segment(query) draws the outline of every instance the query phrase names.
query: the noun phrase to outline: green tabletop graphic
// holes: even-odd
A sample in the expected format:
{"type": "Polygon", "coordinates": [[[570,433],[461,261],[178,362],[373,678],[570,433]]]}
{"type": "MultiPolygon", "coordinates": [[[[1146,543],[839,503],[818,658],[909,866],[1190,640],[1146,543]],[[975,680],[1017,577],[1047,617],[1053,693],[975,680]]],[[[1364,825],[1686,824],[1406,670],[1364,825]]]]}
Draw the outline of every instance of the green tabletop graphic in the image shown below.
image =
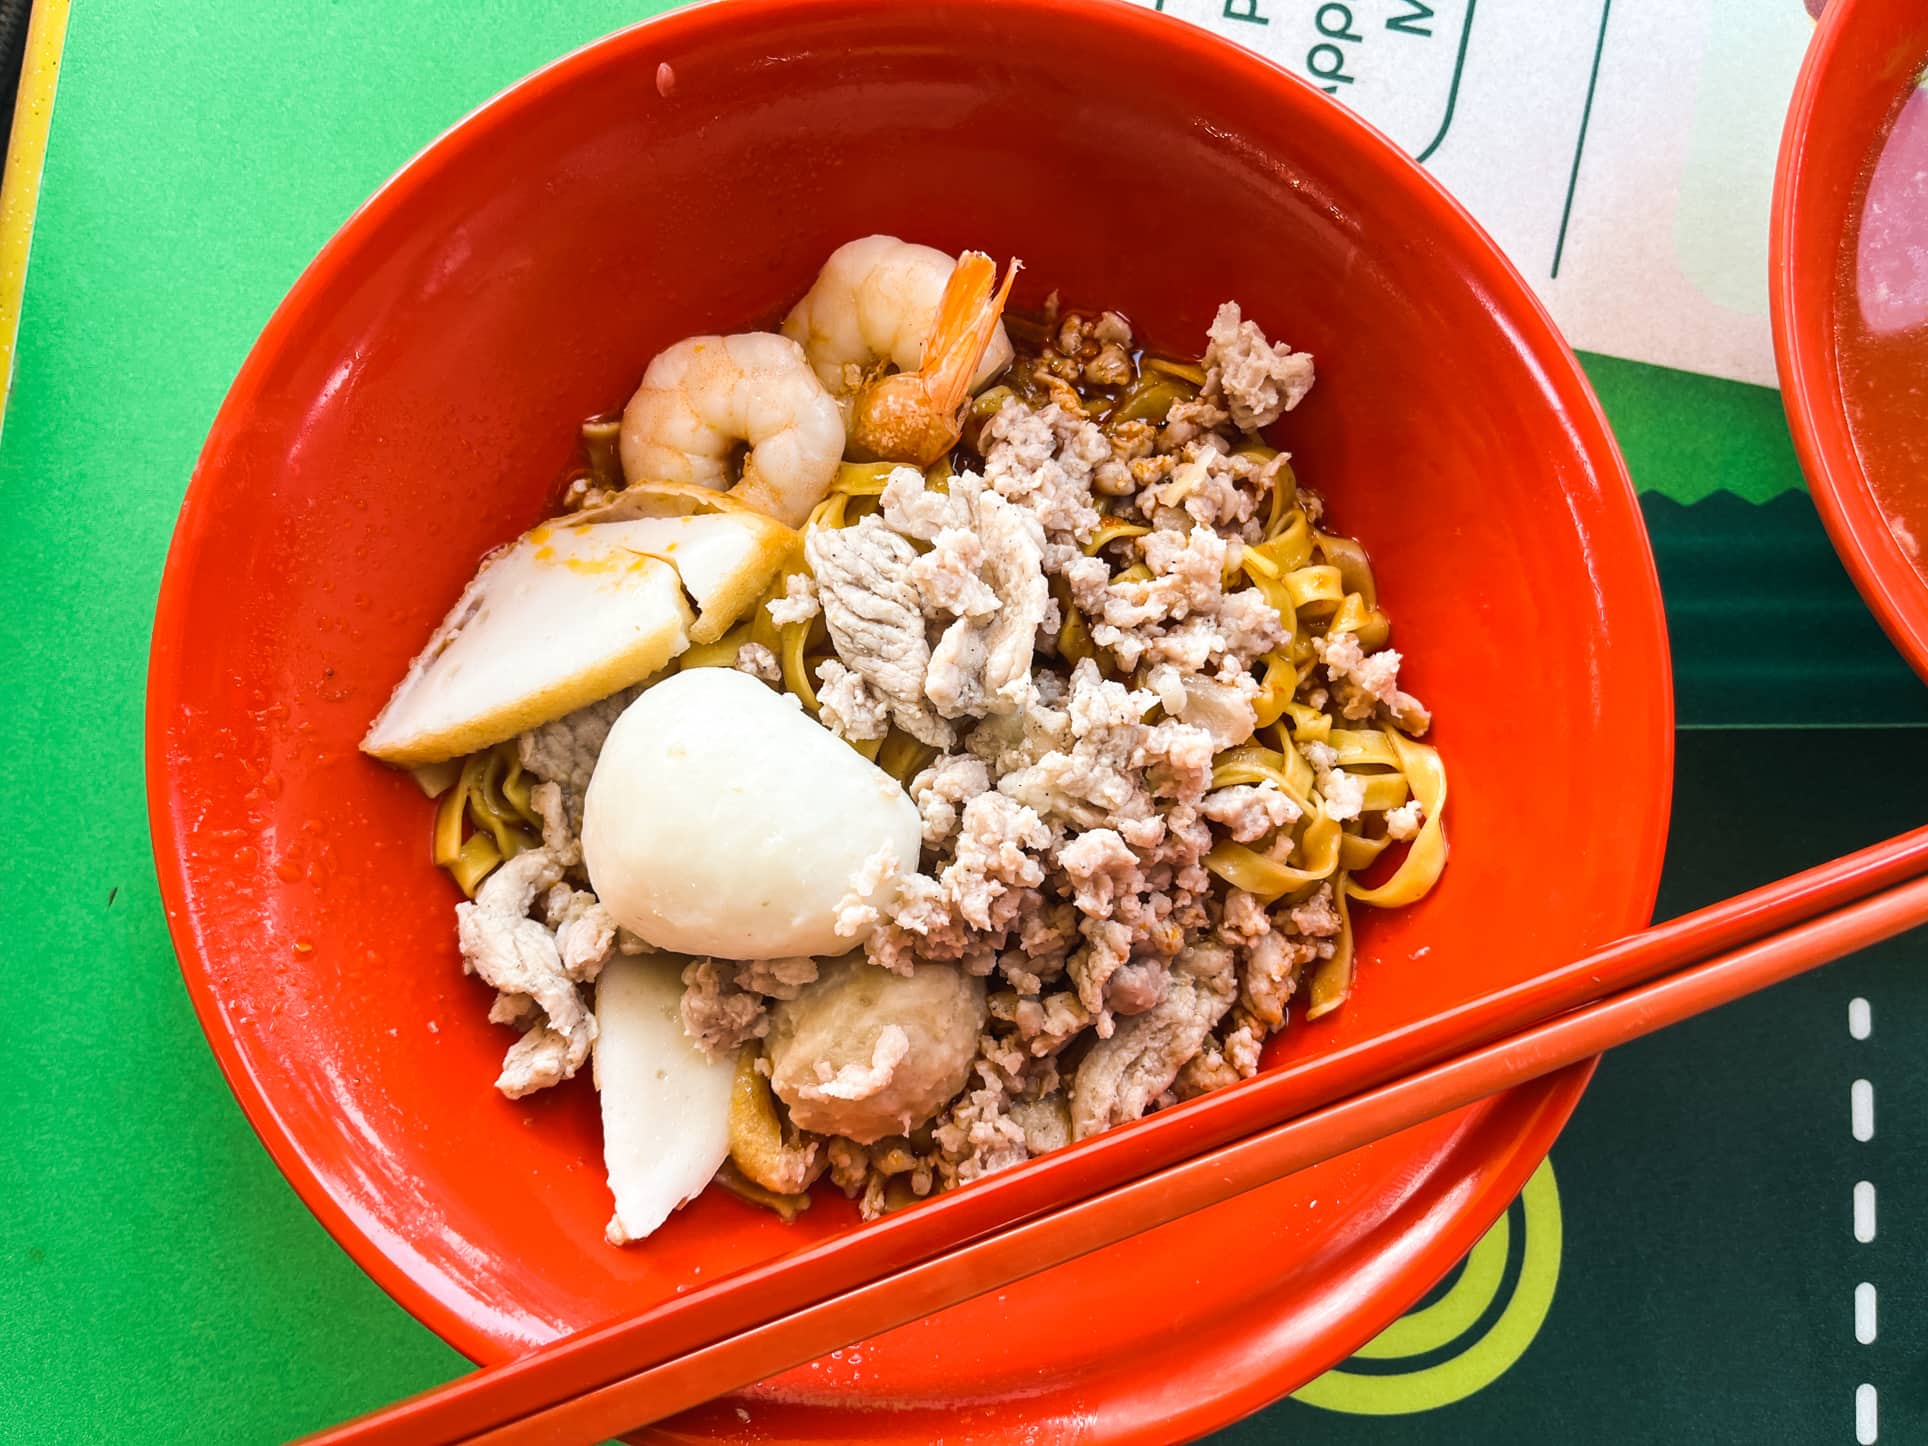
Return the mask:
{"type": "MultiPolygon", "coordinates": [[[[226,1091],[188,1005],[160,914],[142,799],[142,695],[154,594],[175,513],[200,441],[246,349],[300,268],[369,191],[452,120],[538,63],[659,8],[645,0],[327,0],[170,6],[95,0],[75,8],[55,115],[0,465],[0,670],[10,688],[0,727],[11,826],[0,884],[14,1019],[0,1074],[8,1141],[0,1157],[0,1434],[6,1443],[278,1440],[449,1378],[465,1363],[389,1301],[328,1239],[273,1168],[226,1091]]],[[[1411,1314],[1339,1370],[1218,1437],[1225,1443],[1847,1442],[1928,1440],[1924,1109],[1928,1003],[1919,940],[1906,938],[1616,1053],[1507,1219],[1411,1314]]],[[[1928,694],[1897,659],[1848,586],[1804,493],[1773,392],[1596,357],[1585,358],[1640,484],[1668,599],[1683,725],[1675,817],[1660,912],[1676,913],[1896,831],[1928,816],[1928,694]]]]}

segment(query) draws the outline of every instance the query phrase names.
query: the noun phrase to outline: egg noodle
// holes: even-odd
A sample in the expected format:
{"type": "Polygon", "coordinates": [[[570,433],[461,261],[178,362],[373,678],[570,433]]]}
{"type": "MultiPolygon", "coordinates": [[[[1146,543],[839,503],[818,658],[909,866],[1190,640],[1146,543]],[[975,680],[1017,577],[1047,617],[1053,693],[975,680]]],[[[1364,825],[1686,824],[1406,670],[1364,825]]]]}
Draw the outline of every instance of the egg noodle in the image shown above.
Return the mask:
{"type": "MultiPolygon", "coordinates": [[[[1353,633],[1368,653],[1384,646],[1391,635],[1365,550],[1357,540],[1316,529],[1288,464],[1279,466],[1262,540],[1228,552],[1227,590],[1257,589],[1281,619],[1289,639],[1258,662],[1257,732],[1253,741],[1224,751],[1215,760],[1211,787],[1272,782],[1297,805],[1299,820],[1253,846],[1220,839],[1204,860],[1212,874],[1270,906],[1292,907],[1330,883],[1341,926],[1332,957],[1318,962],[1309,981],[1308,1019],[1342,1005],[1351,990],[1354,950],[1349,902],[1392,908],[1416,902],[1434,887],[1448,856],[1442,820],[1448,785],[1439,753],[1389,723],[1367,727],[1349,724],[1316,674],[1320,662],[1313,641],[1353,633]],[[1365,794],[1357,815],[1340,822],[1328,811],[1315,771],[1298,744],[1325,744],[1337,754],[1334,766],[1362,782],[1365,794]],[[1383,816],[1416,798],[1424,820],[1396,868],[1374,886],[1359,880],[1392,845],[1383,816]]],[[[819,704],[812,681],[819,663],[835,657],[822,616],[778,626],[766,604],[785,596],[790,575],[808,571],[800,546],[752,617],[702,656],[685,655],[682,667],[731,663],[744,641],[768,646],[780,664],[783,687],[815,715],[819,704]]],[[[1104,428],[1132,420],[1162,421],[1175,404],[1195,397],[1204,374],[1197,364],[1145,355],[1137,383],[1116,398],[1087,398],[1086,407],[1104,428]]],[[[874,511],[889,476],[901,463],[846,463],[802,529],[846,527],[874,511]]],[[[1142,684],[1091,641],[1089,627],[1058,578],[1051,583],[1063,617],[1055,645],[1068,663],[1095,657],[1105,677],[1142,684]]],[[[893,724],[882,740],[853,741],[851,745],[906,785],[937,753],[893,724]]],[[[1099,524],[1085,550],[1090,556],[1150,532],[1145,525],[1111,516],[1099,524]]],[[[998,386],[977,399],[973,411],[979,421],[993,413],[1013,388],[998,386]]],[[[943,490],[954,470],[948,458],[926,471],[927,486],[943,490]]],[[[1239,449],[1267,462],[1277,450],[1251,439],[1239,449]]],[[[1150,575],[1140,562],[1114,572],[1114,578],[1150,575]]]]}
{"type": "Polygon", "coordinates": [[[499,864],[541,843],[541,825],[529,801],[534,782],[520,765],[515,742],[511,740],[455,761],[414,770],[414,776],[430,797],[440,799],[433,826],[431,852],[434,863],[448,870],[466,896],[473,898],[482,880],[499,864]]]}
{"type": "MultiPolygon", "coordinates": [[[[1213,762],[1212,788],[1272,783],[1297,806],[1297,820],[1250,845],[1220,838],[1203,861],[1214,876],[1274,909],[1290,910],[1329,884],[1341,925],[1332,956],[1312,965],[1307,1018],[1336,1009],[1350,994],[1355,958],[1350,903],[1399,908],[1430,892],[1448,857],[1442,822],[1448,784],[1439,753],[1390,722],[1350,723],[1319,676],[1319,643],[1353,633],[1368,654],[1385,646],[1391,632],[1365,551],[1355,539],[1320,531],[1288,465],[1279,465],[1261,539],[1228,549],[1226,587],[1257,590],[1286,627],[1287,642],[1258,660],[1257,730],[1251,741],[1222,751],[1213,762]],[[1363,800],[1351,817],[1334,818],[1304,747],[1330,747],[1333,767],[1363,786],[1363,800]],[[1375,884],[1361,880],[1394,846],[1384,816],[1415,799],[1423,819],[1401,859],[1375,884]]],[[[745,644],[760,644],[778,660],[782,688],[817,715],[816,669],[835,656],[822,615],[778,625],[766,604],[785,597],[791,576],[808,572],[802,541],[813,528],[844,528],[877,511],[885,483],[900,464],[846,462],[799,532],[798,544],[753,612],[717,641],[690,647],[674,664],[679,669],[733,665],[745,644]]],[[[529,805],[530,784],[511,741],[417,776],[439,803],[432,854],[469,896],[495,865],[540,842],[540,825],[529,805]]],[[[1174,405],[1196,398],[1205,373],[1197,363],[1143,354],[1133,382],[1113,395],[1084,395],[1082,405],[1103,430],[1131,421],[1162,423],[1174,405]]],[[[1050,582],[1062,615],[1055,651],[1070,664],[1093,657],[1105,676],[1134,686],[1144,682],[1098,645],[1060,577],[1050,582]]],[[[884,737],[850,744],[906,786],[937,754],[893,723],[884,737]]],[[[1112,515],[1101,521],[1084,551],[1113,559],[1113,580],[1150,577],[1143,562],[1117,566],[1116,555],[1150,530],[1142,524],[1112,515]]],[[[583,433],[591,480],[601,485],[612,470],[613,426],[594,418],[583,433]]],[[[1022,348],[1012,384],[992,388],[973,402],[972,419],[981,424],[1011,394],[1028,392],[1022,348]]],[[[954,472],[949,458],[926,470],[927,486],[943,491],[954,472]]],[[[1250,436],[1237,449],[1265,462],[1278,453],[1250,436]]]]}

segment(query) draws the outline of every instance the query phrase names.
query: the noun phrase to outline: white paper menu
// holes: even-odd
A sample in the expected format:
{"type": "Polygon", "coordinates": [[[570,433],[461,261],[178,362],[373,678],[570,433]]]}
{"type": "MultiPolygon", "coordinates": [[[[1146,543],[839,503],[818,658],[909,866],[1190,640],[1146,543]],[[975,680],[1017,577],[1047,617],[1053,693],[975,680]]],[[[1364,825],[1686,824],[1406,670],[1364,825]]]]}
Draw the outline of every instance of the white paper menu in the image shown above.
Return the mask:
{"type": "Polygon", "coordinates": [[[1812,23],[1802,0],[1138,0],[1236,41],[1307,77],[1378,126],[1442,180],[1497,239],[1577,348],[1755,383],[1775,384],[1767,299],[1767,240],[1773,172],[1784,116],[1812,23]]]}

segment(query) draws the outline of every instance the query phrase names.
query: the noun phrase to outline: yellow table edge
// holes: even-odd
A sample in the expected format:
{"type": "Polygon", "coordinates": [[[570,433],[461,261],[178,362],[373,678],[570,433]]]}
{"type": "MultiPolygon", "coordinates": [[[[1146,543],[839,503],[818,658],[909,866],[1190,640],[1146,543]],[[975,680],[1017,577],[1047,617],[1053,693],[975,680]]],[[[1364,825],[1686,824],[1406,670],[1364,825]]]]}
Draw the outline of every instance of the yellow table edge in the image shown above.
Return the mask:
{"type": "Polygon", "coordinates": [[[11,395],[17,335],[48,136],[71,0],[35,0],[31,11],[22,68],[0,192],[0,377],[0,425],[4,424],[6,404],[11,395]]]}

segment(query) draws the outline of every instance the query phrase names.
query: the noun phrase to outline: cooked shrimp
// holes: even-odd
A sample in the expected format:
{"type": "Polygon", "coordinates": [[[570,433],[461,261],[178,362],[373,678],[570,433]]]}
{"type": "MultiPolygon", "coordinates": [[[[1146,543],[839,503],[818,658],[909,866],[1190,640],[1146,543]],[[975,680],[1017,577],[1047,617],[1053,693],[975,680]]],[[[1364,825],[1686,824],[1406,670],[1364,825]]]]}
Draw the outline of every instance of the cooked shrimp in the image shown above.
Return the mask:
{"type": "Polygon", "coordinates": [[[619,451],[626,480],[690,483],[721,491],[791,526],[799,526],[826,494],[843,456],[845,436],[841,413],[795,342],[770,332],[688,338],[659,353],[650,363],[640,385],[623,411],[619,451]],[[732,486],[731,463],[745,447],[740,476],[732,486]]]}
{"type": "Polygon", "coordinates": [[[996,265],[983,253],[966,251],[949,278],[918,369],[890,373],[865,383],[853,397],[847,423],[848,450],[860,460],[906,461],[924,468],[945,455],[960,440],[962,412],[970,397],[970,383],[993,336],[1018,267],[1014,261],[996,291],[996,265]]]}
{"type": "MultiPolygon", "coordinates": [[[[784,320],[782,333],[802,345],[820,380],[845,405],[882,362],[906,372],[918,368],[924,360],[925,344],[956,262],[945,252],[888,235],[872,235],[845,244],[832,253],[809,291],[784,320]]],[[[998,326],[971,379],[973,391],[1007,368],[1014,352],[1002,326],[998,326]]]]}

